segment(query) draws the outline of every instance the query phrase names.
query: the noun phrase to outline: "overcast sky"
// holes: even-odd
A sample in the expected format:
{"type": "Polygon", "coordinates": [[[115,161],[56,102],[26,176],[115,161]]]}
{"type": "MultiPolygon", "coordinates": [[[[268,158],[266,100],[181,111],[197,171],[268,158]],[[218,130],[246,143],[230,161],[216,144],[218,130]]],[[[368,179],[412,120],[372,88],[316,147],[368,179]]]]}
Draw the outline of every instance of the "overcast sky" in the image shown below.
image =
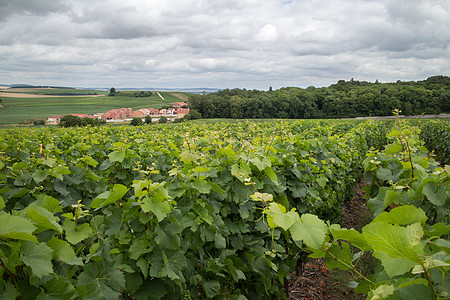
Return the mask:
{"type": "Polygon", "coordinates": [[[0,0],[0,84],[19,83],[89,87],[148,87],[152,88],[191,87],[266,89],[288,86],[327,86],[341,79],[353,79],[383,82],[421,80],[433,75],[450,75],[450,0],[294,0],[290,1],[276,0],[0,0]]]}

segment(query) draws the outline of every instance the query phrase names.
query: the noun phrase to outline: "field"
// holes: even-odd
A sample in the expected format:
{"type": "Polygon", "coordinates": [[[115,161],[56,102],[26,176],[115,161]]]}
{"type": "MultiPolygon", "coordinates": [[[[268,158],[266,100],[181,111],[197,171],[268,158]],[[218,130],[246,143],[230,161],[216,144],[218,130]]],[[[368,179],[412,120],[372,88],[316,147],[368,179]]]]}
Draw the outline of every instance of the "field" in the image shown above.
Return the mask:
{"type": "Polygon", "coordinates": [[[371,299],[379,294],[422,299],[444,298],[449,292],[449,249],[450,166],[442,166],[429,156],[423,145],[438,152],[445,160],[450,154],[447,146],[448,123],[435,121],[419,124],[428,137],[426,145],[420,138],[419,129],[406,122],[328,122],[272,120],[268,122],[245,121],[222,123],[185,122],[178,124],[73,128],[44,127],[2,129],[0,137],[0,277],[0,295],[13,298],[33,299],[37,298],[88,299],[94,296],[101,299],[159,299],[279,299],[286,296],[285,283],[296,278],[295,269],[310,258],[323,258],[329,270],[338,269],[349,274],[355,292],[365,294],[371,299]],[[353,186],[364,174],[368,206],[374,215],[361,230],[341,228],[342,207],[353,198],[353,186]],[[369,275],[359,266],[366,256],[378,261],[369,275]]]}
{"type": "Polygon", "coordinates": [[[4,93],[0,98],[2,101],[0,109],[0,125],[15,124],[19,123],[25,120],[33,119],[46,118],[53,115],[61,115],[73,113],[84,113],[89,114],[107,111],[114,108],[129,107],[134,110],[142,108],[158,108],[171,103],[179,101],[184,101],[186,94],[182,93],[175,93],[159,92],[165,100],[163,100],[155,93],[150,97],[134,97],[133,92],[129,91],[119,92],[117,96],[111,97],[107,96],[104,91],[81,91],[84,93],[97,93],[100,95],[72,95],[81,92],[80,90],[69,89],[7,89],[8,93],[4,93]],[[20,96],[24,93],[23,97],[16,97],[20,96]]]}

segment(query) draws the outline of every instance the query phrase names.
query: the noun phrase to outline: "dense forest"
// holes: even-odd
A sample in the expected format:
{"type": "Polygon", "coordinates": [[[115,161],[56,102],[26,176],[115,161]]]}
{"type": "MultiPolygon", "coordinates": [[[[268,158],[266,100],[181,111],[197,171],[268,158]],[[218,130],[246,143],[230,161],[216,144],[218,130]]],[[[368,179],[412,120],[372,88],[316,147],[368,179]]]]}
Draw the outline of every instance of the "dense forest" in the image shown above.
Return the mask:
{"type": "Polygon", "coordinates": [[[359,81],[351,79],[350,81],[341,80],[327,87],[317,88],[311,86],[305,89],[294,87],[289,87],[268,91],[237,89],[227,89],[208,94],[190,96],[190,108],[199,112],[203,118],[288,118],[292,119],[311,118],[334,118],[368,116],[391,116],[394,109],[400,109],[404,115],[436,114],[450,112],[450,76],[434,76],[422,81],[386,83],[359,81]]]}

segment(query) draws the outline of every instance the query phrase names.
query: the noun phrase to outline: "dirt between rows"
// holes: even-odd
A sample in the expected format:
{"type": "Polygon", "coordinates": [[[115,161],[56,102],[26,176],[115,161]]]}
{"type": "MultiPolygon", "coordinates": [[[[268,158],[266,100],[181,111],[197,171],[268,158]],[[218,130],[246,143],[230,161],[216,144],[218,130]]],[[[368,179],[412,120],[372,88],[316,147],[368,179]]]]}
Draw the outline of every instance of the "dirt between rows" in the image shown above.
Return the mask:
{"type": "MultiPolygon", "coordinates": [[[[346,271],[334,270],[329,270],[326,266],[324,259],[311,259],[302,267],[300,272],[289,281],[288,286],[289,293],[288,300],[333,300],[350,299],[357,300],[366,298],[366,295],[359,294],[355,294],[353,289],[347,287],[348,276],[342,274],[346,271]]],[[[370,212],[366,205],[366,200],[362,191],[363,184],[361,182],[354,185],[354,198],[343,206],[343,220],[341,226],[343,228],[353,228],[360,231],[365,218],[370,217],[370,212]]]]}

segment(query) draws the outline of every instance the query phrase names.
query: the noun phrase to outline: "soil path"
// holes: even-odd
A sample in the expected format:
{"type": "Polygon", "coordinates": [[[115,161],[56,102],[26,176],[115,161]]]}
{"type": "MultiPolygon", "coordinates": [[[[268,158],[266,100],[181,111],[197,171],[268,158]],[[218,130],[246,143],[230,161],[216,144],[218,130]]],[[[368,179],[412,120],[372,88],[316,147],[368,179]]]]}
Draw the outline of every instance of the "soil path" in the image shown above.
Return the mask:
{"type": "MultiPolygon", "coordinates": [[[[289,281],[289,300],[331,300],[352,299],[354,300],[365,299],[366,295],[356,294],[352,289],[347,287],[347,282],[340,282],[339,279],[342,279],[341,273],[345,271],[331,271],[327,268],[324,259],[310,259],[310,261],[305,263],[300,273],[295,277],[289,281]]],[[[366,205],[366,200],[362,191],[363,183],[357,183],[354,187],[354,197],[351,202],[346,203],[343,208],[343,221],[341,225],[344,228],[354,228],[359,231],[363,225],[362,222],[370,213],[366,205]]]]}
{"type": "Polygon", "coordinates": [[[162,95],[158,92],[156,92],[162,100],[165,100],[162,95]]]}

